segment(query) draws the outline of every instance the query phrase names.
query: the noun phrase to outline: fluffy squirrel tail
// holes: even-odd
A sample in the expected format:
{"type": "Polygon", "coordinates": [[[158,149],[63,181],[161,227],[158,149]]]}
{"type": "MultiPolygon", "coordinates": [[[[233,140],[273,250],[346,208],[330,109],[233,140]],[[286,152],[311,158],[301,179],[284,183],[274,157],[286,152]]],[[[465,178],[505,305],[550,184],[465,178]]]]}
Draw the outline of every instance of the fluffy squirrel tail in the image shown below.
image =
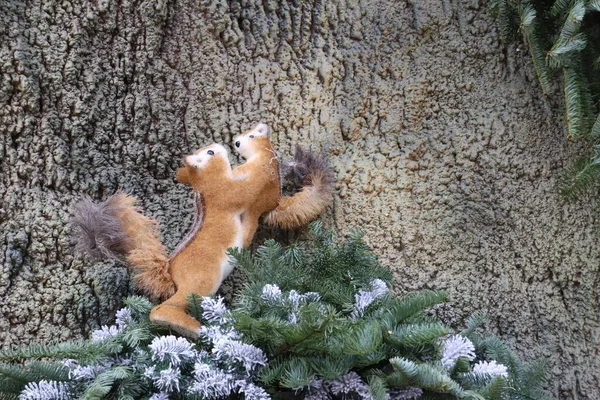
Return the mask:
{"type": "Polygon", "coordinates": [[[302,189],[298,192],[291,196],[283,196],[277,208],[265,215],[264,220],[267,225],[285,229],[295,228],[304,225],[313,220],[333,201],[334,173],[326,158],[322,155],[303,150],[300,146],[296,146],[294,160],[290,166],[296,179],[302,181],[302,189]]]}
{"type": "Polygon", "coordinates": [[[110,259],[122,261],[126,260],[135,273],[134,280],[136,286],[152,297],[163,299],[172,296],[175,292],[175,285],[169,273],[169,260],[166,249],[159,240],[159,235],[156,221],[142,215],[134,197],[118,192],[103,202],[97,204],[88,198],[84,198],[75,206],[74,215],[71,221],[75,228],[77,241],[76,246],[77,250],[87,253],[96,259],[110,259]]]}

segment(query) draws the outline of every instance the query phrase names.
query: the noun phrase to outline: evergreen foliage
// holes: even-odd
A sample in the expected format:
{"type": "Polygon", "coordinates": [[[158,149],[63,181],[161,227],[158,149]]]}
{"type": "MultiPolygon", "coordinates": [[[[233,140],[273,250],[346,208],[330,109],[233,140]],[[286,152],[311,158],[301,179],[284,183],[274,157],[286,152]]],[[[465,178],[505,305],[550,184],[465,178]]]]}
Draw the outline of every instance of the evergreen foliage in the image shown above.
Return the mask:
{"type": "Polygon", "coordinates": [[[229,398],[262,399],[272,398],[341,399],[544,399],[549,398],[543,389],[549,373],[547,365],[541,362],[524,365],[501,340],[479,332],[486,319],[485,313],[477,313],[468,320],[465,330],[458,334],[426,312],[428,308],[447,300],[445,293],[426,291],[399,297],[390,293],[391,272],[379,264],[356,231],[345,241],[337,241],[317,223],[311,227],[314,240],[284,248],[272,240],[259,248],[253,257],[248,251],[231,251],[232,256],[249,279],[230,312],[220,298],[189,296],[189,313],[203,323],[203,333],[197,343],[174,335],[149,323],[150,302],[140,297],[127,298],[125,307],[117,313],[115,325],[94,331],[91,340],[0,351],[0,359],[6,363],[0,366],[0,399],[212,399],[229,398]]]}
{"type": "Polygon", "coordinates": [[[515,40],[519,31],[522,33],[529,50],[543,95],[551,95],[554,79],[559,82],[558,75],[562,73],[562,81],[567,138],[572,141],[581,140],[589,144],[587,155],[576,160],[572,166],[559,181],[559,191],[568,201],[579,198],[595,190],[600,177],[600,155],[598,148],[600,141],[600,0],[492,0],[492,9],[496,12],[501,39],[508,41],[515,40]]]}

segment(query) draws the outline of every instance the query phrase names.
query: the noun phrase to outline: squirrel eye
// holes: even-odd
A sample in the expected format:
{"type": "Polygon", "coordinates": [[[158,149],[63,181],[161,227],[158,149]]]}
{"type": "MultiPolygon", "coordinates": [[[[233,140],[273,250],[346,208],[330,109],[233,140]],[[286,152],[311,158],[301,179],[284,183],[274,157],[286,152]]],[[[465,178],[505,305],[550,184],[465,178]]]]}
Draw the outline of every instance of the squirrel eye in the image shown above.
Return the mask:
{"type": "Polygon", "coordinates": [[[213,154],[214,156],[214,151],[213,150],[209,150],[208,149],[207,154],[212,156],[213,154]]]}
{"type": "Polygon", "coordinates": [[[249,138],[254,138],[254,135],[250,135],[249,138]]]}

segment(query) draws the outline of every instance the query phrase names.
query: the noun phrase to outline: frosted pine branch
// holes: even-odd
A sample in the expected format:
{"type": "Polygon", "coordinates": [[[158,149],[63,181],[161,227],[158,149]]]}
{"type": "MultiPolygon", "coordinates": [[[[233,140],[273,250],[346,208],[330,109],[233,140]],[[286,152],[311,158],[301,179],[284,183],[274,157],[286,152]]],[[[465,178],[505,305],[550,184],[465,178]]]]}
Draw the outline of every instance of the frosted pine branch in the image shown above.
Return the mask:
{"type": "Polygon", "coordinates": [[[230,395],[236,386],[234,377],[230,374],[226,373],[220,369],[205,363],[197,362],[194,367],[194,380],[188,389],[188,394],[200,396],[207,399],[216,399],[230,395]]]}
{"type": "Polygon", "coordinates": [[[113,337],[120,333],[122,331],[116,326],[109,326],[111,327],[104,325],[106,326],[102,326],[100,330],[94,330],[92,333],[92,339],[91,337],[92,342],[100,342],[113,337]]]}
{"type": "Polygon", "coordinates": [[[129,307],[124,307],[117,311],[116,316],[116,320],[115,322],[119,329],[121,330],[126,328],[129,323],[133,322],[132,311],[129,307]]]}
{"type": "Polygon", "coordinates": [[[475,349],[473,343],[468,339],[459,335],[449,336],[444,342],[443,346],[442,363],[444,367],[448,369],[452,368],[460,357],[465,357],[471,361],[475,359],[475,349]]]}
{"type": "Polygon", "coordinates": [[[197,354],[193,347],[193,344],[184,338],[178,338],[172,335],[160,337],[155,337],[150,345],[153,360],[169,361],[172,366],[178,366],[182,360],[195,358],[196,354],[197,354]]]}
{"type": "Polygon", "coordinates": [[[202,307],[203,311],[202,316],[206,321],[210,323],[223,324],[227,324],[231,322],[231,318],[227,309],[221,297],[214,298],[208,297],[203,297],[202,302],[202,307]]]}
{"type": "Polygon", "coordinates": [[[282,304],[283,302],[282,293],[280,289],[277,285],[266,284],[263,288],[261,298],[271,305],[282,304]]]}
{"type": "Polygon", "coordinates": [[[351,314],[351,319],[356,320],[364,315],[366,308],[370,305],[376,300],[382,297],[387,294],[389,290],[385,282],[380,279],[376,279],[371,282],[370,289],[369,291],[361,289],[355,296],[355,300],[354,309],[351,314]]]}
{"type": "Polygon", "coordinates": [[[148,399],[151,400],[169,400],[169,396],[168,393],[162,392],[154,394],[148,399]]]}
{"type": "Polygon", "coordinates": [[[249,373],[253,371],[258,367],[266,365],[267,359],[262,350],[252,345],[243,343],[235,340],[230,340],[221,340],[214,343],[213,353],[216,355],[217,359],[221,359],[228,358],[239,362],[243,365],[245,370],[249,373]]]}
{"type": "Polygon", "coordinates": [[[168,368],[161,371],[158,375],[154,377],[153,381],[157,388],[168,393],[175,391],[180,392],[180,387],[181,373],[179,369],[177,368],[168,367],[168,368]]]}
{"type": "Polygon", "coordinates": [[[38,382],[29,382],[19,396],[19,400],[67,400],[72,398],[68,389],[68,385],[64,382],[42,380],[38,382]]]}
{"type": "Polygon", "coordinates": [[[484,361],[480,361],[473,366],[472,373],[476,375],[487,376],[499,376],[508,377],[507,367],[493,360],[488,362],[484,361]]]}
{"type": "Polygon", "coordinates": [[[239,386],[238,392],[244,394],[244,400],[270,400],[271,398],[267,392],[262,388],[252,383],[244,381],[239,381],[235,383],[239,386]]]}

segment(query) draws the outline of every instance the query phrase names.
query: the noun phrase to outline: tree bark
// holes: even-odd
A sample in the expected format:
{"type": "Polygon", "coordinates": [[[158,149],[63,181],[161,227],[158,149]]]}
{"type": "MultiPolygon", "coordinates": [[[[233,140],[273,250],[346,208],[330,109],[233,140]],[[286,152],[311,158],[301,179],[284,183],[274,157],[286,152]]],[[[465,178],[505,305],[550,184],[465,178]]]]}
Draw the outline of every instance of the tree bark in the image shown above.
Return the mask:
{"type": "Polygon", "coordinates": [[[100,200],[120,189],[140,197],[145,213],[159,220],[164,241],[172,250],[191,222],[191,193],[173,179],[182,154],[215,141],[231,145],[232,136],[261,120],[273,126],[273,143],[281,154],[290,154],[295,143],[327,150],[337,174],[337,197],[326,221],[342,234],[360,226],[382,262],[394,269],[397,293],[429,288],[448,290],[452,303],[438,311],[449,323],[459,326],[475,309],[488,309],[492,318],[490,329],[509,339],[525,360],[545,355],[555,366],[551,390],[560,398],[599,399],[599,257],[594,225],[595,210],[589,203],[563,204],[555,191],[555,181],[579,149],[565,141],[558,106],[541,97],[525,46],[502,46],[485,4],[479,0],[407,1],[387,0],[285,1],[225,0],[68,1],[4,1],[0,8],[0,102],[1,128],[0,283],[0,346],[83,337],[99,325],[109,323],[123,296],[131,292],[129,274],[123,265],[92,262],[73,253],[67,224],[73,202],[85,194],[100,200]]]}

